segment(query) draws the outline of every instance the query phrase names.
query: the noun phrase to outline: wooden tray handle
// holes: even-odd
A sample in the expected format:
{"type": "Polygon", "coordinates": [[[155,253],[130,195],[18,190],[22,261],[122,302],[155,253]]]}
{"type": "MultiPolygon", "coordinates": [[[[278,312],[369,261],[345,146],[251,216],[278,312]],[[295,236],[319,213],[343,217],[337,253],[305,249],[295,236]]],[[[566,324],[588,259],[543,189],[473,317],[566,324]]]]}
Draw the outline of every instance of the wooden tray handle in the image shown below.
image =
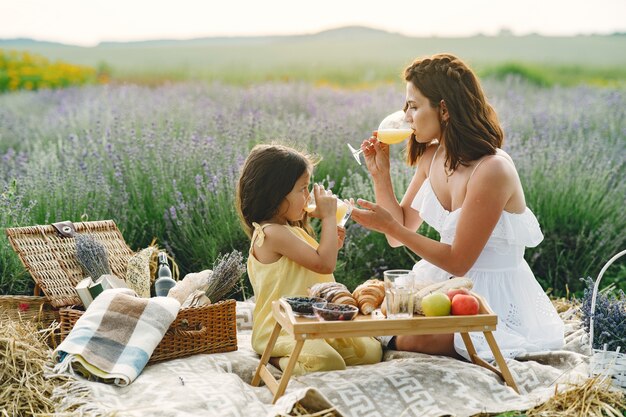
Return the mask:
{"type": "Polygon", "coordinates": [[[287,318],[292,322],[295,320],[295,315],[294,317],[293,311],[289,303],[283,299],[279,299],[273,303],[273,307],[274,313],[282,317],[287,318]]]}
{"type": "Polygon", "coordinates": [[[470,294],[477,298],[479,301],[480,306],[479,307],[479,314],[488,314],[493,315],[495,314],[487,302],[484,298],[484,297],[470,290],[470,294]]]}

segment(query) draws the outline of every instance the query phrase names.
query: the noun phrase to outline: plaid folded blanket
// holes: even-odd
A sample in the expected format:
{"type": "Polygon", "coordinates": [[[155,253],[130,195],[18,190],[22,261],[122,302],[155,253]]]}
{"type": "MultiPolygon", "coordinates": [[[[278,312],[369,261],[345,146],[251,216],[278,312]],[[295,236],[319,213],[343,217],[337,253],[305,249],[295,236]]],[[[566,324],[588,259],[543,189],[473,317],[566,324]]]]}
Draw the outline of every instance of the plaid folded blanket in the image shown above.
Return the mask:
{"type": "Polygon", "coordinates": [[[53,356],[57,363],[53,369],[57,372],[78,373],[89,379],[94,379],[124,387],[133,382],[142,371],[154,350],[177,315],[181,303],[170,297],[140,298],[129,288],[107,289],[95,299],[85,313],[81,316],[68,336],[54,351],[53,356]]]}

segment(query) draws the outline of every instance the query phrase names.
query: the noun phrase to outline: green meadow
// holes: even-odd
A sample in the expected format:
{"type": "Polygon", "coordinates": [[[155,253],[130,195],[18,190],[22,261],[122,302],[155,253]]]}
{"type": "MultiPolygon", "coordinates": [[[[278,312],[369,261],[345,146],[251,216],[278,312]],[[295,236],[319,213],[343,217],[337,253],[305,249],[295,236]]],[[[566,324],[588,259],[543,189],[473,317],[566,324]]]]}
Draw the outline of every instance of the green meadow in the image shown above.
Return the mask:
{"type": "Polygon", "coordinates": [[[148,84],[170,81],[195,80],[219,81],[236,84],[249,84],[268,81],[305,81],[314,83],[358,87],[364,87],[382,83],[397,82],[402,68],[414,58],[439,52],[453,53],[463,58],[483,76],[503,77],[510,73],[518,74],[539,85],[570,85],[582,82],[595,85],[623,85],[626,78],[626,34],[601,36],[547,37],[538,35],[514,36],[503,34],[496,36],[476,36],[461,38],[417,38],[361,27],[347,27],[310,35],[224,38],[208,38],[188,40],[169,40],[120,43],[102,43],[93,47],[82,47],[24,40],[0,41],[0,48],[28,50],[51,59],[92,66],[110,73],[115,79],[148,84]]]}

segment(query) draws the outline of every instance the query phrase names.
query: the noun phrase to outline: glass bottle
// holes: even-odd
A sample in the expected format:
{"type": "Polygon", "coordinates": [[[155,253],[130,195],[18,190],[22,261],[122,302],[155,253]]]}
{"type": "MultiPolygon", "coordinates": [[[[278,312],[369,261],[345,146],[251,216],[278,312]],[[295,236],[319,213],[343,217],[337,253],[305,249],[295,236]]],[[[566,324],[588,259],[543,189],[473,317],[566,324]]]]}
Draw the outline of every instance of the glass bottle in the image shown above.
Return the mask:
{"type": "Polygon", "coordinates": [[[172,277],[172,273],[168,263],[167,256],[165,252],[159,252],[158,257],[158,266],[157,279],[155,283],[155,291],[157,296],[167,296],[170,289],[176,285],[176,281],[172,277]]]}

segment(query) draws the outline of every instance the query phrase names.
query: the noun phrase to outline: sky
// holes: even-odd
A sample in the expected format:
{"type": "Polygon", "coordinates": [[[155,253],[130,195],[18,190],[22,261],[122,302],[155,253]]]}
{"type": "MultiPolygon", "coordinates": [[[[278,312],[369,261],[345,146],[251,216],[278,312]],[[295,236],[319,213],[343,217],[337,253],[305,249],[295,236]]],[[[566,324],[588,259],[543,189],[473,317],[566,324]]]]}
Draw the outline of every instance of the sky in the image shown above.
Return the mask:
{"type": "Polygon", "coordinates": [[[517,35],[536,33],[549,36],[567,36],[579,34],[626,32],[626,0],[445,0],[441,1],[405,0],[220,0],[105,0],[0,0],[0,39],[22,37],[87,46],[92,46],[102,41],[126,41],[156,39],[187,39],[200,37],[305,34],[345,26],[367,26],[411,36],[434,36],[445,37],[468,36],[476,34],[494,35],[504,28],[517,35]]]}

